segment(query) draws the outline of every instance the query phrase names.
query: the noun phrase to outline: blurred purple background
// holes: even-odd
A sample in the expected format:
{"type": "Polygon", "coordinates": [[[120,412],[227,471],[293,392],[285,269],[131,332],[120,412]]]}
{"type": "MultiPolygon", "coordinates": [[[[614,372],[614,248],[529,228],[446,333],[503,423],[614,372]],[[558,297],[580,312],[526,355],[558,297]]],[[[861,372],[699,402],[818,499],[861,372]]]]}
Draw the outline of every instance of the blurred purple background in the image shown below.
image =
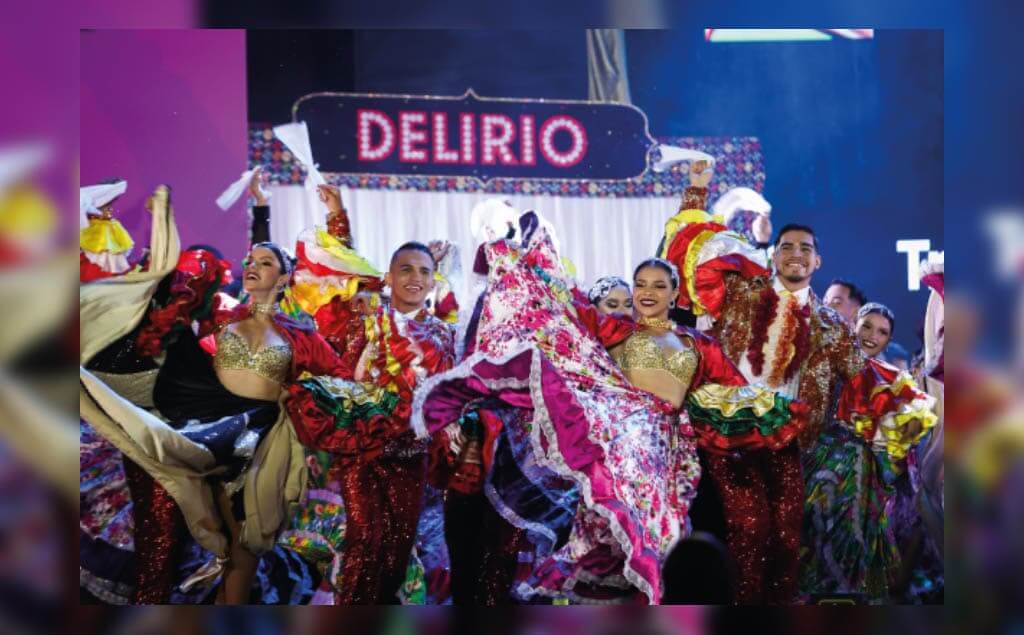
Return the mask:
{"type": "Polygon", "coordinates": [[[183,246],[213,241],[225,257],[238,262],[246,249],[248,220],[238,207],[224,213],[213,204],[218,194],[246,168],[247,137],[245,35],[241,30],[110,30],[81,32],[81,183],[86,186],[114,176],[128,180],[128,191],[114,210],[138,243],[148,242],[148,217],[143,204],[157,184],[169,184],[183,246]]]}

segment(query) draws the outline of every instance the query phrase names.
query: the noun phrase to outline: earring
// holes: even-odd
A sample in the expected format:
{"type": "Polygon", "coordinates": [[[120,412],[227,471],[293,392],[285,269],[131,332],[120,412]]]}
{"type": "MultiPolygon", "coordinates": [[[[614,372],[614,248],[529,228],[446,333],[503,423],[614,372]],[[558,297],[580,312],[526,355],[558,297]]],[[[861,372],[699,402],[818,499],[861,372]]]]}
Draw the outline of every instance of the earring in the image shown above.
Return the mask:
{"type": "Polygon", "coordinates": [[[669,304],[670,309],[674,309],[676,306],[676,302],[675,300],[671,300],[669,304]]]}

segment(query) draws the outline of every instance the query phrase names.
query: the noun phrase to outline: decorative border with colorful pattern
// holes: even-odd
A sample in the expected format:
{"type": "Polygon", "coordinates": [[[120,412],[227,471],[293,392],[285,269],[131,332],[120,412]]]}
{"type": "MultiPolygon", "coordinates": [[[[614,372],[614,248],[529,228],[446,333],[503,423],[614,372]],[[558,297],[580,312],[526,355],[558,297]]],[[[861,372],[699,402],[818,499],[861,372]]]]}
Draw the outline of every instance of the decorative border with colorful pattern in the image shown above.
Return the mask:
{"type": "MultiPolygon", "coordinates": [[[[402,191],[446,192],[567,196],[603,198],[656,197],[679,198],[689,181],[685,162],[659,174],[649,169],[637,178],[618,181],[495,179],[484,182],[465,177],[393,176],[327,173],[323,174],[331,183],[348,188],[379,189],[402,191]]],[[[708,205],[720,194],[733,187],[744,186],[762,192],[765,180],[764,165],[760,142],[757,137],[658,137],[660,143],[701,150],[716,158],[715,176],[711,182],[708,205]]],[[[249,129],[249,167],[262,166],[272,184],[302,184],[306,172],[273,135],[271,126],[258,125],[249,129]]]]}

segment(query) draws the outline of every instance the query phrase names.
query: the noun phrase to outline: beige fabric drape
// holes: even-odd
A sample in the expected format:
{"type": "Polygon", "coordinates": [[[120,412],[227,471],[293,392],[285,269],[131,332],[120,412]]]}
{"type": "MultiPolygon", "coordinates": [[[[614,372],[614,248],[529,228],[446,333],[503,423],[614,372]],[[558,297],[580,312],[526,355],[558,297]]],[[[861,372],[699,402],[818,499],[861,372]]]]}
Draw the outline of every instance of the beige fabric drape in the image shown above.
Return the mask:
{"type": "MultiPolygon", "coordinates": [[[[206,448],[187,439],[155,415],[121,395],[91,372],[80,366],[80,414],[95,430],[160,483],[176,501],[184,515],[188,528],[199,544],[222,560],[227,557],[228,543],[212,490],[205,477],[216,470],[215,460],[206,448]]],[[[81,330],[80,360],[83,365],[102,349],[133,329],[145,315],[151,298],[161,279],[173,270],[180,254],[180,244],[166,187],[160,186],[152,199],[153,223],[150,271],[82,285],[80,292],[81,330]]],[[[260,445],[246,475],[243,495],[245,516],[242,526],[242,544],[258,554],[271,548],[277,532],[293,511],[304,490],[306,477],[304,451],[282,406],[280,416],[260,445]]]]}
{"type": "Polygon", "coordinates": [[[128,274],[99,280],[80,286],[80,364],[84,364],[105,347],[132,330],[144,317],[151,298],[158,284],[176,265],[180,252],[180,242],[169,199],[169,189],[165,186],[159,186],[148,203],[153,216],[150,244],[150,262],[149,271],[128,274]]]}

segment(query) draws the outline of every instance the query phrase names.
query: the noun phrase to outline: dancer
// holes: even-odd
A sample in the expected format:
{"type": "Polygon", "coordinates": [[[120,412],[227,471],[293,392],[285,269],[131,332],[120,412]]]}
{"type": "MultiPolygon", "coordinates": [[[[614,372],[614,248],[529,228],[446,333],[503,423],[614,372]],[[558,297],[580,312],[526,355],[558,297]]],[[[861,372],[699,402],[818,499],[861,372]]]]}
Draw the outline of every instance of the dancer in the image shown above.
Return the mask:
{"type": "MultiPolygon", "coordinates": [[[[749,421],[759,418],[748,409],[730,410],[729,399],[714,400],[744,381],[707,337],[690,332],[673,347],[683,353],[657,363],[681,388],[658,395],[633,387],[605,349],[605,343],[593,336],[579,318],[557,254],[534,213],[521,217],[523,244],[501,239],[485,246],[490,273],[476,334],[475,353],[455,369],[429,381],[417,393],[413,417],[420,434],[439,433],[454,423],[467,425],[464,413],[472,407],[493,412],[502,427],[487,474],[486,493],[503,517],[527,532],[539,558],[532,576],[514,589],[519,598],[566,597],[580,601],[635,601],[657,603],[661,594],[660,563],[674,544],[687,532],[686,515],[699,476],[688,415],[680,409],[690,386],[697,392],[707,383],[705,410],[727,419],[723,410],[749,421]]],[[[788,401],[771,400],[776,418],[788,421],[791,414],[788,401]]],[[[631,369],[641,372],[650,355],[637,355],[631,369]]],[[[640,350],[653,340],[645,333],[633,345],[640,350]]]]}
{"type": "MultiPolygon", "coordinates": [[[[351,381],[368,344],[365,334],[367,315],[375,312],[382,304],[380,291],[384,288],[386,277],[354,250],[349,220],[337,186],[321,186],[318,192],[327,209],[327,225],[303,231],[297,245],[298,264],[294,283],[286,303],[295,313],[312,313],[320,332],[341,355],[352,390],[359,391],[358,382],[351,381]]],[[[309,484],[303,505],[299,506],[279,542],[284,558],[266,558],[268,584],[283,594],[294,594],[286,582],[299,579],[304,593],[311,582],[316,587],[309,602],[316,604],[333,604],[346,600],[340,593],[346,547],[355,537],[348,531],[341,470],[347,460],[330,451],[330,442],[325,445],[311,445],[306,448],[309,484]],[[314,566],[323,576],[308,575],[306,563],[314,566]]],[[[441,602],[448,594],[448,560],[444,542],[441,499],[438,492],[428,490],[416,537],[416,550],[411,556],[399,594],[402,603],[441,602]]],[[[345,410],[352,419],[376,412],[365,400],[394,398],[396,390],[383,390],[366,382],[370,390],[359,403],[330,403],[331,414],[345,410]]],[[[398,404],[390,402],[378,404],[388,413],[398,404]]],[[[449,298],[443,302],[449,308],[458,306],[449,298]]],[[[439,295],[436,287],[427,293],[427,297],[439,295]]],[[[394,594],[389,592],[383,601],[392,601],[394,594]]],[[[323,378],[324,384],[333,384],[329,378],[323,378]]],[[[376,602],[373,598],[358,601],[376,602]]]]}
{"type": "Polygon", "coordinates": [[[624,280],[616,276],[606,276],[596,280],[587,293],[587,298],[590,303],[597,307],[600,312],[606,315],[631,316],[633,309],[633,301],[629,284],[624,280]]]}
{"type": "Polygon", "coordinates": [[[918,389],[909,374],[876,359],[888,344],[895,326],[894,314],[884,305],[868,302],[858,312],[856,331],[860,347],[869,357],[866,368],[853,381],[868,381],[883,388],[873,396],[874,407],[847,398],[857,393],[844,392],[835,416],[802,462],[807,484],[801,560],[801,593],[812,598],[817,595],[856,594],[875,604],[888,601],[890,583],[899,567],[899,552],[890,519],[890,507],[895,496],[894,481],[905,471],[908,454],[935,423],[937,417],[931,412],[936,401],[918,389]],[[904,403],[896,412],[880,416],[876,414],[885,403],[896,399],[904,403]]]}
{"type": "MultiPolygon", "coordinates": [[[[677,301],[697,314],[702,329],[719,340],[726,354],[750,383],[778,391],[781,395],[799,400],[811,408],[808,424],[797,436],[803,454],[812,452],[834,398],[843,390],[849,403],[870,404],[877,377],[851,381],[864,368],[865,358],[848,326],[836,312],[820,303],[810,286],[812,275],[822,264],[818,241],[811,227],[794,224],[784,226],[776,237],[772,275],[762,253],[697,207],[678,214],[667,222],[663,251],[668,260],[678,265],[682,277],[677,301]]],[[[798,501],[802,494],[798,453],[792,449],[774,453],[705,454],[708,470],[722,496],[731,553],[742,554],[738,600],[742,603],[767,601],[788,605],[797,596],[799,567],[798,549],[803,507],[798,501]],[[759,492],[768,482],[761,476],[764,469],[787,475],[772,497],[787,501],[785,519],[778,517],[777,544],[782,545],[768,561],[750,555],[764,546],[746,542],[749,535],[764,535],[767,516],[748,512],[748,501],[761,499],[759,492]],[[770,568],[764,579],[756,575],[770,568]],[[743,561],[751,567],[744,572],[743,561]]],[[[691,185],[683,196],[688,205],[703,205],[705,175],[691,166],[691,185]]],[[[903,400],[892,399],[873,421],[903,406],[903,400]]]]}
{"type": "Polygon", "coordinates": [[[81,188],[80,195],[81,210],[87,218],[87,226],[80,231],[80,282],[87,282],[128,272],[131,268],[128,258],[134,245],[134,241],[119,221],[115,218],[112,205],[126,190],[128,184],[122,180],[114,180],[107,183],[81,188]]]}
{"type": "Polygon", "coordinates": [[[413,390],[423,380],[454,365],[454,330],[425,309],[425,300],[434,283],[435,264],[429,247],[412,241],[395,249],[384,281],[391,291],[390,304],[385,307],[372,298],[358,298],[358,315],[333,328],[333,338],[343,346],[344,371],[336,378],[312,377],[291,388],[290,411],[308,413],[296,427],[300,439],[308,447],[327,453],[322,467],[329,481],[336,481],[344,504],[345,522],[343,551],[330,575],[337,604],[393,603],[403,582],[422,507],[426,475],[426,445],[415,440],[408,423],[413,390]]]}
{"type": "Polygon", "coordinates": [[[153,197],[154,239],[150,271],[82,286],[80,306],[82,318],[81,418],[122,452],[133,503],[136,574],[133,603],[165,603],[170,597],[181,530],[186,526],[199,544],[217,558],[183,588],[224,575],[219,600],[228,603],[248,602],[257,553],[270,548],[290,506],[299,495],[304,464],[290,423],[277,404],[284,384],[305,372],[333,374],[341,363],[330,347],[308,326],[285,317],[276,308],[276,300],[290,276],[291,262],[272,242],[255,245],[247,260],[243,284],[252,301],[236,310],[210,316],[211,298],[223,276],[222,264],[206,251],[184,252],[180,257],[167,188],[161,187],[153,197]],[[217,351],[212,361],[197,342],[207,331],[217,331],[217,351]],[[146,308],[163,278],[169,278],[169,295],[147,312],[146,308]],[[160,353],[166,354],[157,369],[133,372],[160,353]]]}

